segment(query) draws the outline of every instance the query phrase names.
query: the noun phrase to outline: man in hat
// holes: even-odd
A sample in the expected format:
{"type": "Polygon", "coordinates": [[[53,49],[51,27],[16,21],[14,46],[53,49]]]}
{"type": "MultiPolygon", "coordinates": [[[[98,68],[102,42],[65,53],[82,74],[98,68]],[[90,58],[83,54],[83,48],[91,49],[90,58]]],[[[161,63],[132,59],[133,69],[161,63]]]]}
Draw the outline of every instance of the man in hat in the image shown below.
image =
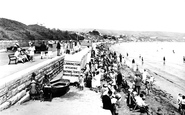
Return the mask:
{"type": "Polygon", "coordinates": [[[60,56],[60,53],[61,45],[59,40],[56,47],[57,49],[57,56],[60,56]]]}
{"type": "Polygon", "coordinates": [[[135,75],[136,77],[134,81],[135,81],[135,86],[134,90],[136,91],[139,96],[141,87],[142,83],[142,80],[139,73],[136,73],[135,75]]]}
{"type": "Polygon", "coordinates": [[[114,110],[113,105],[111,101],[111,98],[110,97],[112,96],[112,92],[110,90],[107,92],[108,93],[102,96],[103,109],[105,109],[110,110],[112,114],[114,114],[114,110]]]}
{"type": "Polygon", "coordinates": [[[43,59],[46,55],[47,47],[44,41],[43,41],[40,47],[41,55],[41,59],[43,59]]]}

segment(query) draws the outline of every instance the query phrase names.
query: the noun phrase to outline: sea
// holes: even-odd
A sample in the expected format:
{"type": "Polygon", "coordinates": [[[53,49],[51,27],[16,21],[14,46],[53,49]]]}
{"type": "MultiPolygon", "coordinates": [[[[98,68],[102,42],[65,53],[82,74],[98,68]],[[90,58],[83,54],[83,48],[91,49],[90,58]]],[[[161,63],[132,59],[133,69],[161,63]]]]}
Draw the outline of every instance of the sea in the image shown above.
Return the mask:
{"type": "MultiPolygon", "coordinates": [[[[181,90],[181,92],[185,94],[185,63],[183,60],[183,59],[185,56],[185,42],[125,42],[121,43],[118,43],[112,46],[111,49],[117,52],[118,55],[120,53],[127,59],[126,64],[130,66],[131,66],[131,61],[133,58],[136,62],[136,64],[144,69],[149,69],[162,77],[167,81],[170,81],[168,82],[173,83],[174,87],[175,87],[181,90]],[[142,65],[141,57],[143,57],[144,62],[142,65]],[[165,57],[165,62],[164,64],[163,57],[165,57]],[[127,55],[126,55],[128,52],[128,58],[127,55]]],[[[167,87],[169,86],[164,86],[167,87]]]]}

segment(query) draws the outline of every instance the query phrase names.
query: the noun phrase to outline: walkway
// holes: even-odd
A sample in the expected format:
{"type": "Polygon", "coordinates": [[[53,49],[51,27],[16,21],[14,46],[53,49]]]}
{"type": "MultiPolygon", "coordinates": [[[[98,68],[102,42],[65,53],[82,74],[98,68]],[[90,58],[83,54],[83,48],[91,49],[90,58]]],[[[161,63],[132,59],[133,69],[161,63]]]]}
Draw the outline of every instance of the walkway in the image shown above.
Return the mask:
{"type": "MultiPolygon", "coordinates": [[[[31,62],[20,63],[16,64],[12,64],[8,65],[8,62],[9,60],[7,55],[10,53],[5,52],[1,52],[0,55],[0,60],[3,62],[0,62],[0,71],[1,69],[0,74],[1,75],[0,78],[1,79],[5,77],[15,73],[19,71],[30,67],[40,63],[44,61],[49,60],[48,58],[41,59],[40,56],[40,54],[36,54],[35,57],[35,61],[33,62],[29,61],[31,62]]],[[[54,57],[56,56],[56,52],[53,52],[53,57],[54,57]]]]}

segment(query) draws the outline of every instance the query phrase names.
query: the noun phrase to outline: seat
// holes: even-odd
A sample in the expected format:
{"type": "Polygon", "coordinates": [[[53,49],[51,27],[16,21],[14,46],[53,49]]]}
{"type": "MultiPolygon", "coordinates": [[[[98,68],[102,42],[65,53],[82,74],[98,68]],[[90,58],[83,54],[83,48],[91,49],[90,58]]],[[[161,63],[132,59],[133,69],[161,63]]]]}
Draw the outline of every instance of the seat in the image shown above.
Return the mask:
{"type": "Polygon", "coordinates": [[[13,55],[15,54],[8,54],[9,59],[9,63],[10,65],[12,61],[16,63],[14,64],[17,64],[17,57],[13,55]]]}

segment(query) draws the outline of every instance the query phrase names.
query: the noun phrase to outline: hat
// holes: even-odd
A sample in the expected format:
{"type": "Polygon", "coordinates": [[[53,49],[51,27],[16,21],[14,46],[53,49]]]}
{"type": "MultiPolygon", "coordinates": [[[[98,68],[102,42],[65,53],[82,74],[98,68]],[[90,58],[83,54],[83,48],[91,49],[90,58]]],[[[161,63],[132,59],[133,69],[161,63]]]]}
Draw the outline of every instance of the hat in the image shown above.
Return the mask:
{"type": "Polygon", "coordinates": [[[135,74],[135,76],[140,76],[141,74],[141,73],[137,71],[135,74]]]}
{"type": "Polygon", "coordinates": [[[135,91],[132,93],[135,95],[137,95],[137,92],[135,91]]]}
{"type": "Polygon", "coordinates": [[[32,80],[31,83],[36,83],[36,81],[34,80],[32,80]]]}
{"type": "Polygon", "coordinates": [[[103,84],[103,87],[108,87],[108,85],[107,84],[103,84]]]}
{"type": "Polygon", "coordinates": [[[130,89],[127,90],[130,92],[132,92],[134,90],[130,88],[130,89]]]}

